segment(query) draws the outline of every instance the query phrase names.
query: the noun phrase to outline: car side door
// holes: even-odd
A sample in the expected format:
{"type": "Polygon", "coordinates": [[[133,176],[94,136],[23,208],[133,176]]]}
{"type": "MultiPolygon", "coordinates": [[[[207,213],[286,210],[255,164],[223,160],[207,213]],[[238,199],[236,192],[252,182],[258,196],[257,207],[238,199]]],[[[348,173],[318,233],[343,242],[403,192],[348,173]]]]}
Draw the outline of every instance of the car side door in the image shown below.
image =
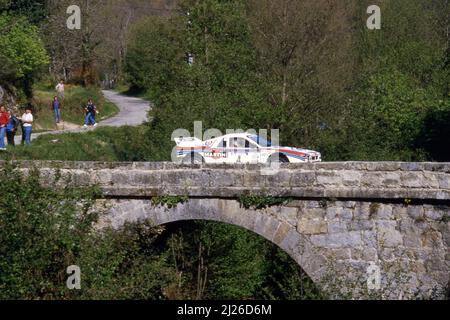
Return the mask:
{"type": "Polygon", "coordinates": [[[229,137],[229,148],[228,146],[229,154],[229,162],[234,163],[258,163],[259,157],[259,149],[257,145],[249,140],[243,137],[229,137]]]}
{"type": "Polygon", "coordinates": [[[224,163],[228,162],[228,154],[227,149],[228,143],[228,139],[224,138],[222,138],[207,149],[204,153],[204,157],[207,158],[209,163],[224,163]]]}
{"type": "Polygon", "coordinates": [[[260,149],[258,145],[249,139],[247,137],[245,140],[245,158],[247,159],[246,163],[256,164],[259,163],[261,154],[260,153],[260,149]]]}

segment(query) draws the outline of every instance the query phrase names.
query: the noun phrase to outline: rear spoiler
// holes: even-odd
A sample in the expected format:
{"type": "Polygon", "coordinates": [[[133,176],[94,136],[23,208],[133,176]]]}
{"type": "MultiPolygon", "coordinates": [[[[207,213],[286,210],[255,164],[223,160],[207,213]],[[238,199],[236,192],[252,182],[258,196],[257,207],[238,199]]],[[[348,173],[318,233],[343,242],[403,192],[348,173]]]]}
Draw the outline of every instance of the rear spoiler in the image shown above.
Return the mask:
{"type": "Polygon", "coordinates": [[[178,146],[179,145],[183,144],[190,145],[203,145],[203,141],[195,137],[181,137],[177,138],[174,138],[174,140],[178,146]]]}

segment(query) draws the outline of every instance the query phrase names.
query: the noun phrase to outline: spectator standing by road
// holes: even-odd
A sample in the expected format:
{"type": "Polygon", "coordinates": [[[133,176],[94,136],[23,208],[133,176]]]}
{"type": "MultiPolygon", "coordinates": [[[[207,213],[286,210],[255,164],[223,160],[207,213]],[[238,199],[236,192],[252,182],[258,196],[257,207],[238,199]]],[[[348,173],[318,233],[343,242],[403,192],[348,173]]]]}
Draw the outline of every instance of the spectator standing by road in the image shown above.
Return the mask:
{"type": "Polygon", "coordinates": [[[13,146],[15,146],[15,136],[17,132],[17,130],[20,124],[20,120],[13,114],[11,114],[10,119],[6,127],[6,133],[8,144],[8,145],[13,146]]]}
{"type": "Polygon", "coordinates": [[[5,141],[6,131],[6,127],[8,124],[10,117],[10,116],[9,112],[7,112],[5,107],[4,106],[0,106],[0,151],[4,151],[6,150],[5,141]]]}
{"type": "Polygon", "coordinates": [[[25,143],[25,136],[24,132],[25,132],[24,124],[21,117],[20,119],[19,117],[21,132],[22,132],[21,139],[21,145],[23,146],[25,143]]]}
{"type": "Polygon", "coordinates": [[[56,95],[52,103],[52,109],[54,113],[55,121],[57,124],[60,123],[61,119],[61,102],[60,102],[58,97],[56,95]]]}
{"type": "Polygon", "coordinates": [[[59,99],[64,100],[65,94],[65,87],[64,82],[62,79],[57,85],[55,88],[58,94],[59,99]]]}
{"type": "Polygon", "coordinates": [[[31,144],[32,125],[34,120],[32,113],[31,107],[28,106],[25,111],[26,112],[22,115],[23,131],[24,129],[23,134],[25,141],[26,146],[31,144]]]}
{"type": "Polygon", "coordinates": [[[93,125],[95,128],[97,125],[95,118],[97,111],[95,104],[94,104],[92,99],[90,99],[89,98],[88,103],[85,108],[86,114],[85,118],[85,122],[84,127],[87,128],[88,126],[89,125],[93,125]]]}

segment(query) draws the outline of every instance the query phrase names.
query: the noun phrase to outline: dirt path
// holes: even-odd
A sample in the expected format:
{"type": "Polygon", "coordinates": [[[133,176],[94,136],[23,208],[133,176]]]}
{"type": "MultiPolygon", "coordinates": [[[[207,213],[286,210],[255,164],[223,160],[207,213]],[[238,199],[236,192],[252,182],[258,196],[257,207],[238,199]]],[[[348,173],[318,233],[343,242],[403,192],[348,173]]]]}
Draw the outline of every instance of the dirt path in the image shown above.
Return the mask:
{"type": "MultiPolygon", "coordinates": [[[[98,127],[104,127],[108,126],[112,127],[131,126],[137,126],[142,124],[148,120],[148,113],[151,108],[150,104],[148,101],[138,98],[126,96],[113,91],[103,90],[103,94],[107,100],[115,104],[119,109],[119,113],[112,117],[98,123],[98,127]]],[[[32,134],[32,141],[41,135],[51,134],[76,133],[80,133],[94,130],[92,127],[86,128],[69,123],[62,122],[60,126],[63,129],[58,130],[32,134]]],[[[16,144],[20,144],[22,137],[17,135],[15,139],[16,144]]],[[[101,118],[101,114],[99,114],[98,119],[101,118]]]]}

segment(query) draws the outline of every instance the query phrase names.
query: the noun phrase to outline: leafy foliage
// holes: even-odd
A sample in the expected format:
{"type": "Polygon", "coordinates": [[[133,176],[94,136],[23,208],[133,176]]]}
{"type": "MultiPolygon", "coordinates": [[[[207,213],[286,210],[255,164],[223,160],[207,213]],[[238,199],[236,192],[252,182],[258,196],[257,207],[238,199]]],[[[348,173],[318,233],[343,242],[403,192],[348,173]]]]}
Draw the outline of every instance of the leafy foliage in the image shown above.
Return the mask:
{"type": "Polygon", "coordinates": [[[160,205],[167,206],[168,208],[172,208],[177,206],[178,204],[182,204],[188,201],[188,196],[158,196],[152,198],[152,203],[157,206],[160,205]]]}
{"type": "Polygon", "coordinates": [[[2,195],[0,202],[0,254],[2,258],[0,262],[0,294],[2,299],[37,298],[58,297],[62,295],[65,268],[74,262],[74,257],[78,254],[82,241],[81,235],[86,234],[90,229],[97,216],[95,212],[89,212],[95,193],[89,189],[74,189],[68,186],[60,191],[56,188],[45,188],[40,185],[39,178],[37,171],[32,172],[29,177],[25,177],[18,171],[6,165],[0,173],[2,183],[0,187],[2,195]]]}
{"type": "Polygon", "coordinates": [[[27,22],[27,20],[23,18],[10,16],[5,14],[0,14],[0,46],[2,49],[2,54],[6,60],[9,60],[15,67],[15,78],[22,78],[35,72],[48,63],[49,59],[42,43],[39,37],[38,29],[27,22]]]}
{"type": "Polygon", "coordinates": [[[93,227],[100,213],[92,207],[97,193],[92,187],[80,189],[71,187],[69,182],[64,188],[53,186],[42,187],[37,170],[26,176],[9,166],[5,166],[0,173],[1,184],[0,217],[0,299],[123,299],[130,298],[153,299],[163,298],[162,290],[171,280],[173,275],[164,255],[154,251],[153,242],[162,230],[148,225],[127,225],[121,230],[105,230],[101,232],[95,232],[93,227]],[[82,272],[82,290],[78,292],[68,290],[66,286],[66,268],[71,265],[79,265],[82,272]]]}
{"type": "MultiPolygon", "coordinates": [[[[148,18],[149,22],[143,22],[134,29],[127,57],[127,70],[131,85],[147,89],[156,106],[152,115],[154,119],[147,135],[151,152],[157,160],[169,159],[173,143],[168,138],[176,128],[191,128],[195,120],[202,120],[205,128],[217,128],[223,131],[227,128],[243,128],[252,123],[249,119],[265,117],[264,108],[268,106],[264,101],[259,87],[252,80],[256,75],[255,58],[244,13],[244,1],[224,1],[209,0],[200,2],[192,1],[185,4],[191,14],[166,20],[148,18]],[[186,57],[189,52],[195,54],[194,65],[188,65],[186,57]],[[149,34],[149,40],[139,40],[149,34]],[[139,72],[134,72],[135,66],[139,66],[139,72]]],[[[265,119],[257,121],[263,123],[265,119]]]]}
{"type": "Polygon", "coordinates": [[[257,210],[259,209],[263,209],[268,207],[282,205],[287,203],[292,199],[283,197],[265,196],[244,195],[239,198],[239,201],[242,206],[248,209],[253,208],[257,210]]]}
{"type": "MultiPolygon", "coordinates": [[[[427,1],[410,1],[402,0],[383,4],[383,28],[378,31],[360,30],[358,49],[361,61],[360,72],[357,85],[350,104],[351,113],[347,119],[347,135],[342,146],[345,158],[356,160],[414,160],[418,161],[426,159],[428,146],[416,143],[417,139],[424,142],[423,137],[428,135],[426,131],[433,130],[429,125],[430,115],[440,111],[448,110],[450,98],[448,88],[449,71],[445,64],[448,48],[448,36],[446,36],[445,18],[441,10],[448,11],[448,3],[435,3],[431,4],[427,1]]],[[[445,147],[440,150],[445,155],[445,147]]]]}
{"type": "Polygon", "coordinates": [[[171,285],[175,279],[174,269],[169,262],[167,253],[159,251],[154,243],[163,231],[161,227],[155,227],[148,223],[127,224],[118,230],[110,229],[105,230],[100,234],[89,237],[83,242],[82,253],[77,260],[83,272],[82,290],[78,293],[74,293],[74,298],[81,299],[125,299],[156,300],[167,299],[165,289],[171,285]]]}
{"type": "Polygon", "coordinates": [[[47,15],[47,0],[13,0],[15,1],[7,0],[0,0],[0,10],[7,10],[15,15],[25,16],[31,23],[37,24],[41,22],[47,15]]]}
{"type": "Polygon", "coordinates": [[[178,286],[170,288],[169,297],[173,299],[269,299],[318,299],[320,295],[317,289],[308,277],[289,256],[282,253],[272,244],[257,235],[231,225],[202,221],[192,221],[181,224],[174,224],[168,225],[169,236],[167,242],[176,270],[178,286]]]}
{"type": "Polygon", "coordinates": [[[146,19],[138,23],[133,27],[130,39],[128,45],[128,51],[125,68],[130,81],[134,87],[143,88],[153,88],[157,90],[163,86],[171,85],[172,87],[179,83],[174,83],[173,74],[177,69],[183,67],[183,61],[184,53],[182,40],[177,33],[176,27],[167,23],[167,18],[157,18],[146,19]],[[158,51],[153,49],[158,47],[158,51]]]}
{"type": "Polygon", "coordinates": [[[325,294],[321,292],[304,271],[298,267],[286,253],[273,246],[272,248],[268,248],[268,253],[266,257],[266,272],[267,276],[262,291],[262,298],[275,300],[277,299],[284,300],[320,300],[326,298],[325,294]]]}
{"type": "Polygon", "coordinates": [[[450,129],[448,124],[450,123],[450,102],[448,99],[445,106],[444,101],[440,101],[440,106],[434,110],[428,110],[424,121],[424,125],[421,129],[421,131],[416,141],[416,146],[426,151],[429,158],[435,161],[449,161],[450,157],[450,129]]]}
{"type": "Polygon", "coordinates": [[[5,9],[9,8],[10,4],[11,4],[11,0],[0,0],[0,10],[7,10],[5,9]]]}
{"type": "Polygon", "coordinates": [[[370,31],[359,19],[359,14],[367,8],[368,2],[349,1],[345,4],[334,4],[330,7],[328,1],[249,1],[181,1],[182,16],[166,19],[149,18],[133,29],[127,59],[127,74],[131,85],[145,89],[156,105],[152,114],[154,119],[148,132],[149,148],[157,160],[169,159],[172,143],[168,138],[176,128],[191,129],[194,121],[202,120],[204,128],[233,129],[280,128],[282,144],[313,148],[322,151],[325,160],[425,160],[430,154],[426,147],[417,143],[429,127],[426,123],[434,111],[448,111],[449,85],[447,20],[448,3],[403,0],[382,3],[383,25],[382,30],[370,31]],[[187,52],[195,55],[194,64],[189,66],[185,59],[187,52]]]}

